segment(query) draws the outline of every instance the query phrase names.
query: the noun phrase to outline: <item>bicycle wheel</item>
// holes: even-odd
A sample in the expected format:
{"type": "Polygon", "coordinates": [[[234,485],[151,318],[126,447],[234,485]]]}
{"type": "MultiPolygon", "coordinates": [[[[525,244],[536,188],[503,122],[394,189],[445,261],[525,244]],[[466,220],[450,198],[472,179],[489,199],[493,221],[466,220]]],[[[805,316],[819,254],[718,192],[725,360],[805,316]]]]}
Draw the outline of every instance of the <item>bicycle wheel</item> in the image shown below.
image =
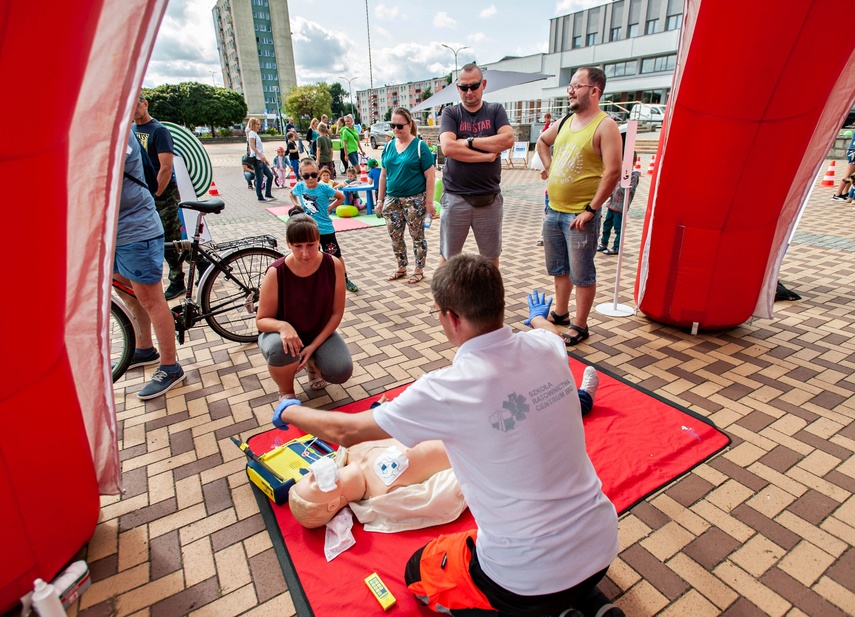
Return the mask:
{"type": "Polygon", "coordinates": [[[224,258],[220,265],[228,274],[217,268],[211,273],[200,293],[202,315],[212,329],[224,338],[239,342],[253,342],[257,339],[258,331],[255,322],[261,283],[266,272],[273,262],[284,255],[272,249],[259,247],[250,247],[235,251],[224,258]]]}
{"type": "Polygon", "coordinates": [[[135,332],[132,322],[115,300],[111,299],[110,317],[109,326],[110,358],[112,370],[112,381],[116,382],[127,370],[132,360],[135,347],[135,332]]]}

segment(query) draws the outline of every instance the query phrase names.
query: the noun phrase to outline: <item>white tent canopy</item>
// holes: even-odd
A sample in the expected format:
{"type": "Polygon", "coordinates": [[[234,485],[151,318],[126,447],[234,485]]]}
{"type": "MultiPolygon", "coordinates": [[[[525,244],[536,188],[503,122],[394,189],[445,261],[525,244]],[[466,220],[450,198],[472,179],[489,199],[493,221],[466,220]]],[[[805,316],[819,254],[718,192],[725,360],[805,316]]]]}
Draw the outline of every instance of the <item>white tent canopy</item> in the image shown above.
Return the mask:
{"type": "MultiPolygon", "coordinates": [[[[507,88],[531,82],[546,79],[554,76],[540,73],[527,73],[515,71],[506,71],[494,69],[483,69],[484,78],[487,82],[483,92],[486,97],[491,94],[507,88]]],[[[452,85],[443,89],[411,109],[411,112],[437,107],[450,103],[459,102],[459,95],[456,87],[452,85]]]]}

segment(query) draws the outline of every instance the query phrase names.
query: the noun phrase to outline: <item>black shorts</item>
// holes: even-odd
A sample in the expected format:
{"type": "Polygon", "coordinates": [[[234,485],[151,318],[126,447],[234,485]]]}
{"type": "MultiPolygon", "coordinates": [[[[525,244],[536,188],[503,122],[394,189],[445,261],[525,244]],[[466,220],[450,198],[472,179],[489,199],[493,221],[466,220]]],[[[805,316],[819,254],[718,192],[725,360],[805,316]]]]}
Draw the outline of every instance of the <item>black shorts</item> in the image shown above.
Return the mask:
{"type": "Polygon", "coordinates": [[[320,234],[320,250],[333,256],[339,258],[343,257],[337,241],[335,232],[330,234],[320,234]]]}

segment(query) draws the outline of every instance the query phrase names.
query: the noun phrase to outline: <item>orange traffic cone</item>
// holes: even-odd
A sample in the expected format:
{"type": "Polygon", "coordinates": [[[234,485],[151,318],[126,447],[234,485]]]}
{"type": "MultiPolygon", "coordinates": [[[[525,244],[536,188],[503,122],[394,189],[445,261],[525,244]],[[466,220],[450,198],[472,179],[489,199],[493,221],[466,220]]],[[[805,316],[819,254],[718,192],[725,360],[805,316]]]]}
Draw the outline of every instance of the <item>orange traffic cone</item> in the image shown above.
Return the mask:
{"type": "Polygon", "coordinates": [[[654,170],[655,164],[655,156],[657,155],[653,154],[651,158],[650,162],[647,169],[647,175],[652,175],[654,170]]]}
{"type": "Polygon", "coordinates": [[[364,162],[361,166],[360,179],[360,183],[363,184],[367,184],[368,180],[366,164],[365,166],[364,162]]]}
{"type": "Polygon", "coordinates": [[[633,169],[635,171],[641,172],[642,169],[641,158],[642,157],[638,156],[635,165],[633,169]]]}
{"type": "Polygon", "coordinates": [[[291,173],[293,174],[290,174],[290,178],[289,185],[290,189],[293,189],[295,186],[297,181],[296,178],[296,174],[291,173]]]}
{"type": "Polygon", "coordinates": [[[833,187],[835,184],[835,162],[836,161],[832,160],[829,165],[820,186],[829,186],[833,187]]]}
{"type": "Polygon", "coordinates": [[[218,196],[220,195],[216,186],[215,182],[212,180],[209,191],[209,195],[214,196],[218,196]]]}

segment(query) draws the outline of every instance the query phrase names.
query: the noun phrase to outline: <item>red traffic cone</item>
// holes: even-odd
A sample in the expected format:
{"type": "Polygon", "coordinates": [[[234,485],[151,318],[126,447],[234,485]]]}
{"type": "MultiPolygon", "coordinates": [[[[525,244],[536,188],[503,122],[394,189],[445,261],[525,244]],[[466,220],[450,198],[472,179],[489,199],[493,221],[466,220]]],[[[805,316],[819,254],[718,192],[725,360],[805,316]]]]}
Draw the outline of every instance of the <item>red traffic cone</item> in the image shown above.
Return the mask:
{"type": "Polygon", "coordinates": [[[290,175],[289,186],[292,190],[295,186],[297,181],[296,178],[296,174],[291,173],[290,175]]]}
{"type": "Polygon", "coordinates": [[[212,180],[209,190],[209,195],[214,196],[218,196],[220,195],[217,188],[215,182],[212,180]]]}
{"type": "Polygon", "coordinates": [[[820,186],[829,186],[833,187],[835,184],[835,162],[836,161],[832,160],[829,165],[820,186]]]}
{"type": "Polygon", "coordinates": [[[641,159],[640,155],[636,161],[635,165],[633,169],[635,171],[641,172],[642,168],[641,159]]]}
{"type": "Polygon", "coordinates": [[[365,184],[367,184],[368,180],[366,164],[365,166],[364,162],[361,166],[360,179],[360,183],[365,184]]]}
{"type": "Polygon", "coordinates": [[[655,156],[657,155],[653,154],[651,158],[650,162],[647,169],[647,175],[652,175],[654,170],[655,164],[655,156]]]}

